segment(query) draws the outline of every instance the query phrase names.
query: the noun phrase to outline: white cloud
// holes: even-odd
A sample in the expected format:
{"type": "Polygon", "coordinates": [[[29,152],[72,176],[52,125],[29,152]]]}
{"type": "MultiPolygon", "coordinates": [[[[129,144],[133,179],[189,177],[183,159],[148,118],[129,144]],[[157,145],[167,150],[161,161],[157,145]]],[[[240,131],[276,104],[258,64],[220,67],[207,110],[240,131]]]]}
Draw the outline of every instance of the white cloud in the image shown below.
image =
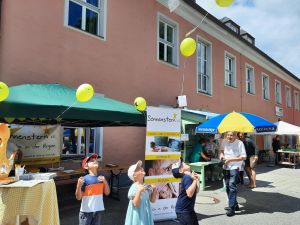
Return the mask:
{"type": "Polygon", "coordinates": [[[256,46],[292,73],[300,78],[300,25],[298,24],[300,20],[300,7],[299,0],[236,0],[232,6],[222,8],[217,6],[214,0],[196,0],[196,2],[210,13],[219,19],[227,16],[240,25],[240,27],[255,37],[256,46]]]}

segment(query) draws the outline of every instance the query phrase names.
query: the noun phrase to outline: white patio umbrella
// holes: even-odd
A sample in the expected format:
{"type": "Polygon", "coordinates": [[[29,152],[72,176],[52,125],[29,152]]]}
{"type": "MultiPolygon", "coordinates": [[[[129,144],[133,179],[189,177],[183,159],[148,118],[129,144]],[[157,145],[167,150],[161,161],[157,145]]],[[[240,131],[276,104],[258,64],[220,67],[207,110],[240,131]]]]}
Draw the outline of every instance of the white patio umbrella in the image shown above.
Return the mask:
{"type": "Polygon", "coordinates": [[[279,121],[274,123],[276,126],[277,124],[277,131],[273,132],[263,133],[258,133],[261,135],[267,134],[270,135],[300,135],[300,127],[283,121],[279,121]]]}

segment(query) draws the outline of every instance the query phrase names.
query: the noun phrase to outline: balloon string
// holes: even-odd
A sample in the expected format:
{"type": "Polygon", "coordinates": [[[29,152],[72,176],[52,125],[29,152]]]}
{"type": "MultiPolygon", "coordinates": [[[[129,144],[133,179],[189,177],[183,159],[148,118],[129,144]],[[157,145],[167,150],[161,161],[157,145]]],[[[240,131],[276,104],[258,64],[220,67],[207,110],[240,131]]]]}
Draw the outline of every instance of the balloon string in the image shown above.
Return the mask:
{"type": "Polygon", "coordinates": [[[74,105],[76,104],[76,101],[74,102],[65,110],[58,116],[57,115],[56,120],[60,118],[58,117],[60,117],[66,112],[74,105]]]}
{"type": "Polygon", "coordinates": [[[187,37],[195,31],[202,23],[208,14],[208,11],[205,16],[204,16],[199,24],[190,31],[187,33],[186,33],[185,37],[187,37]]]}
{"type": "Polygon", "coordinates": [[[182,78],[181,91],[181,95],[183,95],[184,88],[185,74],[186,60],[185,58],[184,62],[183,71],[182,78]]]}

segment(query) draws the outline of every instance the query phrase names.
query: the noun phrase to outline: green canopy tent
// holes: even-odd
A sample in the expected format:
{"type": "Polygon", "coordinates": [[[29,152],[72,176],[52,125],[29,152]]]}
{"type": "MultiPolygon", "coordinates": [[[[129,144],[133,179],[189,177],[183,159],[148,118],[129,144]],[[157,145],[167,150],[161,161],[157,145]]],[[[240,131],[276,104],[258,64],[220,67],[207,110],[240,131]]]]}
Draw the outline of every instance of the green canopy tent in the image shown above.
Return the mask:
{"type": "Polygon", "coordinates": [[[48,124],[60,124],[64,126],[89,127],[123,126],[145,126],[145,118],[143,113],[137,111],[134,106],[95,94],[93,98],[87,102],[78,102],[76,99],[76,89],[71,88],[58,84],[25,84],[21,85],[10,87],[10,93],[8,98],[4,101],[0,103],[0,120],[6,122],[18,124],[33,124],[37,125],[48,124]]]}

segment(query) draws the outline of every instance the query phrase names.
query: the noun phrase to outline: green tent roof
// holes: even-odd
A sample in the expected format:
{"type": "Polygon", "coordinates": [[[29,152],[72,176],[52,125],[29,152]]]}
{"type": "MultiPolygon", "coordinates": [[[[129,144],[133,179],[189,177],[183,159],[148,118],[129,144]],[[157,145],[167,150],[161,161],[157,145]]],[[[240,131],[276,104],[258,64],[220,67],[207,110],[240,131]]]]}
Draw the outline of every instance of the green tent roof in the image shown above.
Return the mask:
{"type": "Polygon", "coordinates": [[[145,126],[145,119],[143,113],[137,111],[134,106],[95,94],[93,98],[87,102],[78,102],[76,99],[76,89],[71,88],[58,84],[24,84],[10,87],[10,93],[8,98],[4,101],[0,103],[0,121],[15,120],[11,123],[26,124],[61,124],[65,126],[99,127],[106,126],[145,126]],[[72,105],[71,109],[67,109],[72,105]]]}

